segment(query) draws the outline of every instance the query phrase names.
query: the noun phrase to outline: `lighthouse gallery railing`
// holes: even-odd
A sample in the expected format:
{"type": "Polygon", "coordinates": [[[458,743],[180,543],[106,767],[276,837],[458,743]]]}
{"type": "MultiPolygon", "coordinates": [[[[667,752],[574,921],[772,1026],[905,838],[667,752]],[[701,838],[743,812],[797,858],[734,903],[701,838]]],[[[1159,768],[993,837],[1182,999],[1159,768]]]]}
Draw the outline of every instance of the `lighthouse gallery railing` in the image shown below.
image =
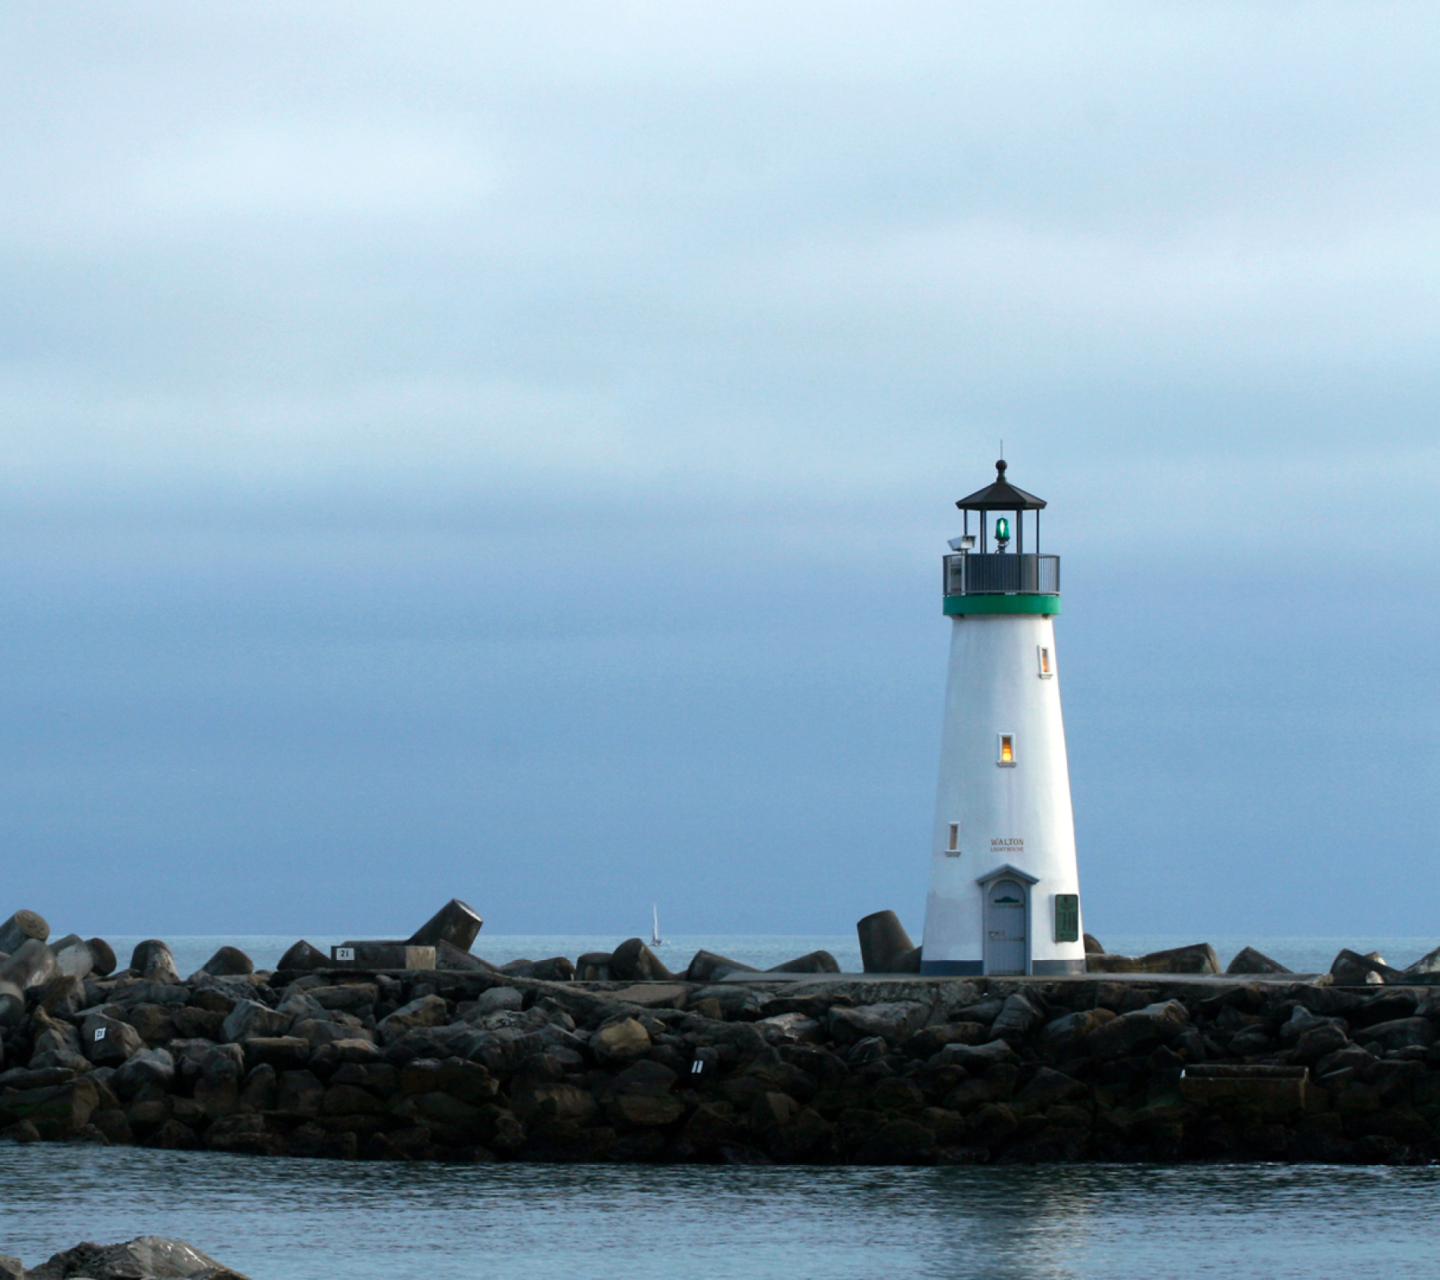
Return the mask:
{"type": "Polygon", "coordinates": [[[1060,557],[1053,555],[1015,554],[961,554],[944,556],[944,595],[1008,594],[1060,594],[1060,557]]]}

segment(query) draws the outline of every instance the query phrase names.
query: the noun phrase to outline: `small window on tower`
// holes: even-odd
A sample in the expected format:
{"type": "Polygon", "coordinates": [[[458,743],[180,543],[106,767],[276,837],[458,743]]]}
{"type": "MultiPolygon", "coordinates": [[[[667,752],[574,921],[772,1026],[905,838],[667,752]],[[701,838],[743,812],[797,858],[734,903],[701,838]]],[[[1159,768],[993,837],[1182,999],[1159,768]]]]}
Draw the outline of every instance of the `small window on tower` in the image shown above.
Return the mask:
{"type": "Polygon", "coordinates": [[[1038,666],[1038,673],[1041,678],[1052,678],[1054,673],[1049,647],[1039,646],[1037,650],[1038,666]]]}
{"type": "Polygon", "coordinates": [[[1016,762],[1014,735],[1010,734],[1000,734],[999,738],[997,763],[1001,766],[1014,766],[1016,762]]]}
{"type": "Polygon", "coordinates": [[[951,822],[948,827],[948,843],[946,853],[952,856],[958,856],[960,852],[960,822],[951,822]]]}

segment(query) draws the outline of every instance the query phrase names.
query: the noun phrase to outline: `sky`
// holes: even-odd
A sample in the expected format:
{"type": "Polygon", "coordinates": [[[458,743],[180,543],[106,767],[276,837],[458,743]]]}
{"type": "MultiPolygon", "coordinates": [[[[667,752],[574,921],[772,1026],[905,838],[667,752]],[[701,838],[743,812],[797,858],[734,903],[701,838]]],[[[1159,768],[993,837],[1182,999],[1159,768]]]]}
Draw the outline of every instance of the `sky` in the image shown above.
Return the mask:
{"type": "Polygon", "coordinates": [[[1440,837],[1435,631],[1440,497],[1440,11],[1423,4],[492,3],[20,3],[0,13],[0,912],[39,909],[61,933],[379,935],[412,930],[452,895],[474,904],[494,933],[641,933],[656,902],[670,932],[846,934],[861,915],[891,907],[920,935],[950,624],[940,614],[939,557],[959,526],[953,500],[988,482],[1002,442],[1013,482],[1048,499],[1042,534],[1065,568],[1057,631],[1086,927],[1100,936],[1423,936],[1440,837]]]}

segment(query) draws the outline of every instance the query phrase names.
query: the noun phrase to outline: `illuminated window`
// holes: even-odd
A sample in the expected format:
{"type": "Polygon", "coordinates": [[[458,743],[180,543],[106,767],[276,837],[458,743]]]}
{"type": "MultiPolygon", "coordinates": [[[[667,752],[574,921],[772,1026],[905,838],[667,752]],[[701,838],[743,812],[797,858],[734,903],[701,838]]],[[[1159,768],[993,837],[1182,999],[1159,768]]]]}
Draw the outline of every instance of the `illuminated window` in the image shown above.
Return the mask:
{"type": "Polygon", "coordinates": [[[1000,734],[998,741],[998,754],[997,763],[1001,766],[1014,766],[1016,762],[1014,735],[1010,734],[1000,734]]]}
{"type": "Polygon", "coordinates": [[[949,826],[948,846],[946,852],[957,857],[960,852],[960,822],[951,822],[949,826]]]}
{"type": "Polygon", "coordinates": [[[1040,645],[1037,649],[1038,673],[1041,678],[1050,678],[1054,676],[1054,671],[1049,648],[1040,645]]]}

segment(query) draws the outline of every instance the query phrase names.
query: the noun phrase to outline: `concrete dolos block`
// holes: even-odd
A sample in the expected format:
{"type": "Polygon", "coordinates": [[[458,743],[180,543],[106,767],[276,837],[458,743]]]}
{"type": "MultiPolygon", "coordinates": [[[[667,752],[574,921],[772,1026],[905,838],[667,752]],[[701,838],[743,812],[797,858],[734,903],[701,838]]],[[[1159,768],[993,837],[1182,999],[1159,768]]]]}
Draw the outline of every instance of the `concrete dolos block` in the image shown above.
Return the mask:
{"type": "Polygon", "coordinates": [[[863,971],[869,973],[919,972],[919,952],[894,911],[886,910],[863,917],[856,925],[861,951],[863,971]]]}
{"type": "Polygon", "coordinates": [[[483,920],[473,909],[458,899],[452,899],[406,941],[413,946],[435,946],[444,941],[462,951],[469,951],[483,924],[483,920]]]}
{"type": "Polygon", "coordinates": [[[31,938],[44,942],[48,939],[50,931],[48,923],[36,912],[25,910],[19,910],[0,926],[0,951],[12,956],[31,938]]]}

